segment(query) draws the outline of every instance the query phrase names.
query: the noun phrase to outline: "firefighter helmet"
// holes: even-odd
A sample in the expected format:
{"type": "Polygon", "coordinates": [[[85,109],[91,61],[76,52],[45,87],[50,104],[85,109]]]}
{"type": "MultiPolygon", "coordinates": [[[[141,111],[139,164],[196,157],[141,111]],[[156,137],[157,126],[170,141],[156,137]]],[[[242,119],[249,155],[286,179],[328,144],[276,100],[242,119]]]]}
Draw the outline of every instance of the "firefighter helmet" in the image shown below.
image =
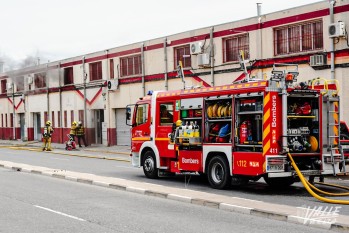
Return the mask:
{"type": "Polygon", "coordinates": [[[77,125],[77,123],[78,122],[74,121],[73,120],[72,125],[77,125]]]}
{"type": "Polygon", "coordinates": [[[182,126],[182,121],[181,120],[177,120],[176,123],[176,127],[182,126]]]}
{"type": "Polygon", "coordinates": [[[51,126],[52,122],[51,124],[51,121],[47,120],[49,121],[46,121],[46,126],[51,126]]]}

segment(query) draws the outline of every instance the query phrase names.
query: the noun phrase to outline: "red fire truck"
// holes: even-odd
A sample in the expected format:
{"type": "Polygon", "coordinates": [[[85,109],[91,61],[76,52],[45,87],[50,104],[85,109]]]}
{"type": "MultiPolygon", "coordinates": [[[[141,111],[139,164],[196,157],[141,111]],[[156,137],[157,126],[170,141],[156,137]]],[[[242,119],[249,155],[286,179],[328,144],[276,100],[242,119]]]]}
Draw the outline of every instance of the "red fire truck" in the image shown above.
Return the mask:
{"type": "Polygon", "coordinates": [[[244,184],[251,180],[255,181],[263,177],[269,185],[288,186],[298,180],[287,156],[287,152],[291,153],[302,173],[310,177],[333,175],[340,173],[339,165],[345,163],[340,143],[339,122],[339,97],[336,82],[322,79],[318,79],[297,84],[298,67],[292,70],[281,70],[280,66],[274,65],[270,80],[264,80],[234,83],[229,85],[169,91],[156,91],[145,97],[140,98],[136,104],[127,106],[127,124],[131,125],[132,131],[131,159],[134,166],[143,168],[144,174],[149,178],[156,178],[164,175],[193,173],[207,176],[209,183],[213,188],[222,189],[232,184],[244,184]]]}

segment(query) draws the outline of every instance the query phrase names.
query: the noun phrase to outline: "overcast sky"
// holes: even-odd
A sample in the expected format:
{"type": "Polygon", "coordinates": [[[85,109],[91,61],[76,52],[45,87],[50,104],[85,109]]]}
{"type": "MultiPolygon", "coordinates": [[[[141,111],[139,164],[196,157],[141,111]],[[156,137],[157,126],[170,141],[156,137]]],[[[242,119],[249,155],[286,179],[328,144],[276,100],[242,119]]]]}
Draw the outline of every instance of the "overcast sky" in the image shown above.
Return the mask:
{"type": "Polygon", "coordinates": [[[178,0],[174,1],[152,0],[37,0],[0,0],[0,57],[6,57],[15,60],[22,60],[29,56],[40,57],[54,61],[142,41],[174,34],[186,31],[252,17],[257,15],[256,2],[262,3],[262,14],[268,13],[320,1],[320,0],[209,0],[178,0]]]}

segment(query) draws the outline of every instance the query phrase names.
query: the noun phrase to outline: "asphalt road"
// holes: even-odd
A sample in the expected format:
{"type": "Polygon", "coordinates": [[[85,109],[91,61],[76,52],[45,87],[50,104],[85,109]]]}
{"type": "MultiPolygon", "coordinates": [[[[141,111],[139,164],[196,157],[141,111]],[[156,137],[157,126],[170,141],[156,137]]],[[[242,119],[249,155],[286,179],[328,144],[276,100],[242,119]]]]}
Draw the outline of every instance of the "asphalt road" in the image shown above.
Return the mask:
{"type": "Polygon", "coordinates": [[[1,208],[0,221],[0,232],[56,232],[75,232],[93,233],[98,232],[180,232],[263,232],[268,233],[279,232],[329,232],[326,230],[314,228],[301,225],[219,210],[212,208],[195,205],[122,191],[114,190],[58,179],[0,168],[0,204],[1,208]]]}
{"type": "MultiPolygon", "coordinates": [[[[209,187],[207,181],[203,180],[196,176],[180,176],[164,178],[153,180],[148,179],[144,176],[141,168],[133,168],[130,163],[126,162],[115,161],[96,159],[92,159],[54,154],[42,152],[19,150],[15,150],[0,148],[0,160],[10,161],[14,162],[59,169],[95,174],[101,176],[114,177],[137,181],[141,182],[145,182],[167,186],[194,190],[247,199],[272,203],[288,205],[298,207],[316,207],[339,206],[325,203],[319,201],[310,196],[300,183],[295,184],[287,188],[281,189],[274,189],[265,184],[263,180],[256,182],[252,182],[245,186],[241,187],[236,187],[226,190],[215,190],[209,187]]],[[[340,215],[349,215],[349,206],[342,205],[340,209],[340,215]]],[[[349,186],[349,182],[346,179],[339,182],[343,185],[349,186]]],[[[81,152],[78,153],[93,155],[97,154],[92,152],[81,152]]],[[[348,199],[348,197],[342,197],[336,199],[348,199]]],[[[326,189],[327,190],[339,192],[338,190],[326,189]]]]}

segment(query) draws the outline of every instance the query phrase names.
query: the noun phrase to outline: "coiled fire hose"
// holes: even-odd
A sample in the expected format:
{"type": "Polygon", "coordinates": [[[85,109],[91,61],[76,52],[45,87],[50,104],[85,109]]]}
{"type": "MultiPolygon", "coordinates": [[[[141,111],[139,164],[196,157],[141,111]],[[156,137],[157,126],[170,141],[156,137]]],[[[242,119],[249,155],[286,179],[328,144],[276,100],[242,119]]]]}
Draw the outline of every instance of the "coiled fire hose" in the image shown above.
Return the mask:
{"type": "MultiPolygon", "coordinates": [[[[308,181],[306,180],[308,185],[314,190],[325,195],[334,196],[348,196],[349,194],[349,192],[341,193],[333,193],[325,191],[319,189],[313,185],[308,181]]],[[[315,182],[318,184],[329,186],[334,186],[334,187],[343,188],[343,186],[337,186],[331,185],[333,184],[328,184],[320,182],[315,182]]]]}
{"type": "MultiPolygon", "coordinates": [[[[311,189],[311,185],[313,187],[318,191],[320,189],[318,189],[309,183],[305,178],[300,171],[298,167],[294,161],[291,154],[289,153],[288,152],[288,156],[290,160],[292,165],[301,181],[303,185],[309,193],[310,194],[315,198],[321,201],[334,204],[343,204],[347,205],[349,204],[349,200],[343,200],[331,199],[320,196],[311,189]]],[[[324,191],[320,191],[324,194],[324,191]]],[[[326,191],[325,193],[327,193],[326,191]]]]}

